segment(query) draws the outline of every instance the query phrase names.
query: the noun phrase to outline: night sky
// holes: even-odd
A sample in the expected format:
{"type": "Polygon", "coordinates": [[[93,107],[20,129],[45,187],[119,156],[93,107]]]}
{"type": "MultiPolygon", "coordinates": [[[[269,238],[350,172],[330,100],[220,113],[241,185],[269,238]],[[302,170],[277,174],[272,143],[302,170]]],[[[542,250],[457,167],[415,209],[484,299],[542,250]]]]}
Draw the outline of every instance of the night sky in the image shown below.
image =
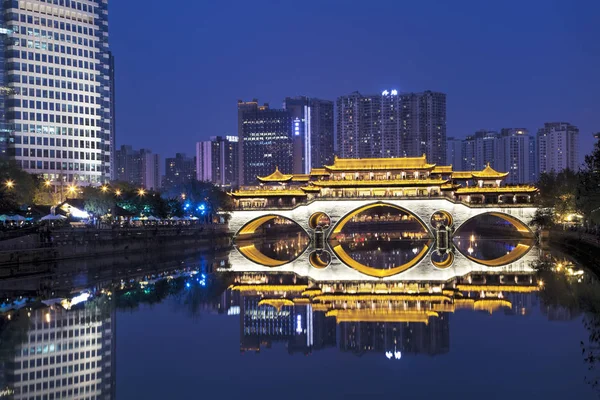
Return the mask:
{"type": "Polygon", "coordinates": [[[286,96],[305,95],[333,100],[356,90],[368,95],[394,88],[403,91],[435,90],[447,93],[447,136],[463,137],[479,129],[498,130],[503,127],[524,127],[535,133],[544,121],[567,121],[580,127],[581,153],[588,152],[594,140],[591,135],[600,130],[600,7],[598,0],[564,1],[458,1],[437,0],[416,2],[400,1],[181,1],[167,4],[162,0],[128,1],[112,0],[110,4],[111,46],[116,57],[117,113],[117,143],[149,148],[165,157],[181,151],[193,155],[195,142],[216,135],[237,133],[236,100],[257,98],[278,108],[286,96]]]}

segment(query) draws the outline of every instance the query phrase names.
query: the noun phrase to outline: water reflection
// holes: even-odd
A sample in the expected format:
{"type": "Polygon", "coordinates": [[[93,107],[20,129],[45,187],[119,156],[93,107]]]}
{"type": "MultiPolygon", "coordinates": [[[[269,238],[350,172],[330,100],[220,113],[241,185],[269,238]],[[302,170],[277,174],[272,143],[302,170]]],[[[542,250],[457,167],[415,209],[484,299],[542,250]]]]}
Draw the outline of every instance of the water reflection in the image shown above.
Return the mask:
{"type": "MultiPolygon", "coordinates": [[[[240,340],[227,344],[245,352],[276,351],[277,344],[284,344],[288,353],[309,354],[327,349],[394,360],[423,355],[440,356],[453,353],[451,334],[464,319],[459,317],[459,313],[478,313],[486,316],[499,314],[512,318],[526,318],[537,309],[549,320],[572,320],[584,312],[591,339],[583,346],[587,361],[595,366],[600,327],[600,300],[595,279],[569,262],[545,259],[531,272],[505,271],[472,273],[440,281],[317,281],[291,273],[231,272],[225,255],[204,256],[177,260],[158,269],[151,264],[130,264],[127,275],[120,269],[110,269],[111,279],[96,277],[88,270],[77,270],[89,278],[86,284],[58,285],[70,268],[59,267],[55,273],[29,279],[26,291],[17,280],[3,284],[0,323],[0,386],[20,399],[53,394],[54,398],[79,397],[115,398],[116,310],[136,311],[141,304],[158,304],[168,301],[191,317],[209,313],[237,321],[240,340]],[[82,293],[89,294],[83,302],[82,293]]],[[[503,341],[500,335],[489,340],[503,341]]],[[[160,321],[169,327],[169,319],[160,321]]],[[[528,324],[538,323],[534,318],[528,324]]]]}

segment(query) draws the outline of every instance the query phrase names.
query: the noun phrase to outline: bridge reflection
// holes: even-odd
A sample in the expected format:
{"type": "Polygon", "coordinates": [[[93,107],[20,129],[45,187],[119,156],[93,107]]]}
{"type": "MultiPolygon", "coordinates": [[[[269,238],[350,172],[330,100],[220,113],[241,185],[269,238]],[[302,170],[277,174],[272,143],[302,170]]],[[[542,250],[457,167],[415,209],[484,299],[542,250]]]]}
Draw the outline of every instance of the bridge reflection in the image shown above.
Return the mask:
{"type": "Polygon", "coordinates": [[[330,347],[358,354],[374,352],[390,358],[400,358],[402,354],[444,354],[450,351],[450,320],[453,313],[465,310],[490,314],[500,312],[511,315],[527,315],[538,301],[531,295],[541,289],[534,274],[515,273],[497,274],[472,274],[442,282],[319,282],[298,277],[294,274],[277,274],[244,273],[236,275],[234,284],[222,295],[222,308],[238,310],[240,317],[240,351],[258,351],[283,342],[290,353],[308,353],[330,347]]]}

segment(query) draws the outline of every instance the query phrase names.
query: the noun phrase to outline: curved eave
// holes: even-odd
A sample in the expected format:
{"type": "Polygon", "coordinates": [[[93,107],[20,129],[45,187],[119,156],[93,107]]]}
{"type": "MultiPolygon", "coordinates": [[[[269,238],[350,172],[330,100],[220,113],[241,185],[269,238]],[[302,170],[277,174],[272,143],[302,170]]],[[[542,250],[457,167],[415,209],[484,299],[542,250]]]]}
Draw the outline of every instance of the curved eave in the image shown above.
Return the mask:
{"type": "Polygon", "coordinates": [[[504,173],[488,174],[490,173],[481,173],[473,172],[472,174],[474,178],[483,179],[495,179],[504,178],[508,176],[509,174],[508,172],[504,173]]]}
{"type": "Polygon", "coordinates": [[[271,176],[265,177],[257,177],[258,180],[265,183],[270,182],[288,182],[293,179],[291,175],[289,176],[284,176],[280,178],[277,177],[273,178],[269,177],[271,176]]]}
{"type": "Polygon", "coordinates": [[[321,189],[319,187],[309,186],[305,186],[307,187],[302,187],[301,189],[306,192],[315,193],[316,191],[316,193],[320,192],[321,189]]]}
{"type": "Polygon", "coordinates": [[[382,165],[381,166],[375,165],[367,165],[347,167],[338,167],[334,165],[330,166],[324,166],[329,171],[334,172],[338,172],[371,171],[382,171],[380,170],[391,171],[401,170],[408,171],[427,170],[431,171],[435,168],[435,164],[427,164],[419,166],[404,166],[382,165]]]}

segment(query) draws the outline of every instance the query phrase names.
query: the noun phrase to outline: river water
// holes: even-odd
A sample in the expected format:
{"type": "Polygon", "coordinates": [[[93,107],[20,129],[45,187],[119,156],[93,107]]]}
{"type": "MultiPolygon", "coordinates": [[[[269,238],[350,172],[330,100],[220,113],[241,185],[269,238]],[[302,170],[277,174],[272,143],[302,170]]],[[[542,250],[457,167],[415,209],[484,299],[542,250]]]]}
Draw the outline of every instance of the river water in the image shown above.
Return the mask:
{"type": "Polygon", "coordinates": [[[436,245],[420,228],[406,220],[404,229],[352,225],[329,239],[329,248],[318,255],[323,264],[310,266],[302,255],[311,253],[311,241],[297,230],[240,240],[232,250],[223,252],[190,251],[68,262],[33,267],[24,274],[0,280],[2,307],[0,317],[0,397],[20,399],[94,398],[111,399],[187,399],[215,396],[222,398],[303,399],[307,397],[330,399],[365,398],[373,395],[414,398],[507,399],[585,399],[599,397],[594,381],[600,374],[589,354],[596,347],[600,329],[600,302],[594,274],[564,255],[536,245],[531,239],[507,234],[504,226],[479,231],[480,226],[468,226],[454,237],[455,266],[431,269],[431,263],[411,263],[426,247],[432,252],[436,245]],[[268,259],[289,262],[279,267],[266,267],[249,260],[242,247],[255,249],[268,259]],[[485,265],[512,253],[520,259],[506,266],[485,265]],[[409,263],[404,274],[373,278],[370,274],[384,274],[409,263]],[[335,248],[349,256],[347,263],[339,262],[335,248]],[[526,255],[515,253],[523,243],[530,247],[526,255]],[[354,279],[355,269],[364,267],[361,280],[354,279]]]}

